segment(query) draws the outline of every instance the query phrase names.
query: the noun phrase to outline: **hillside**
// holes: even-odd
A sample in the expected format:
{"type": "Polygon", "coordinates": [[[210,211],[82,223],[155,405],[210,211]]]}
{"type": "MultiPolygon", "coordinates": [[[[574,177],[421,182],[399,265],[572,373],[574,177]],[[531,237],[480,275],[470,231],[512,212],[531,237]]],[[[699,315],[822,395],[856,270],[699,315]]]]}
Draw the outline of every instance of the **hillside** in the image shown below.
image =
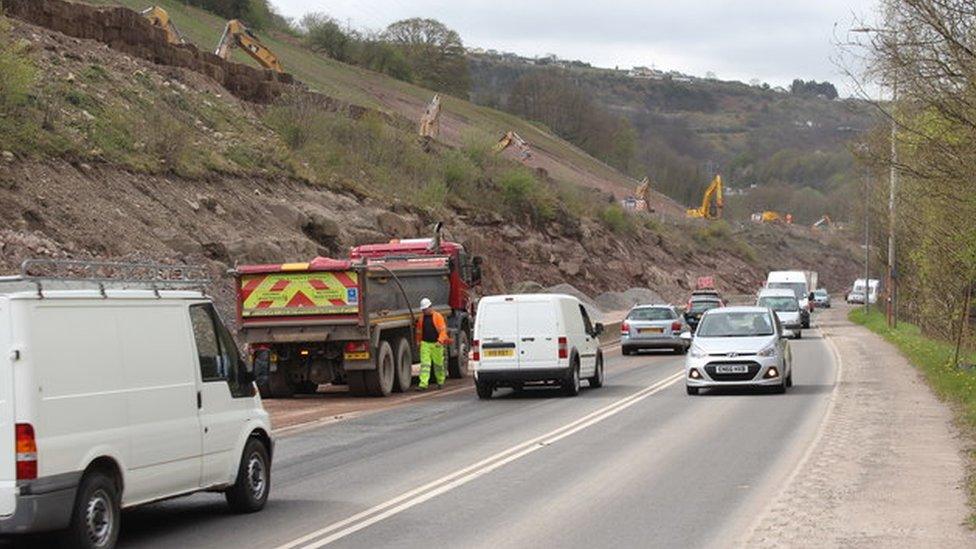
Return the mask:
{"type": "MultiPolygon", "coordinates": [[[[724,290],[750,292],[770,267],[789,265],[820,270],[828,287],[842,288],[856,273],[852,247],[836,237],[804,230],[697,222],[664,213],[636,216],[626,214],[581,179],[559,180],[559,173],[581,173],[608,186],[627,178],[601,166],[614,180],[602,179],[578,166],[601,164],[553,137],[546,137],[580,163],[545,171],[527,169],[514,160],[490,154],[490,141],[459,134],[458,147],[449,138],[426,153],[400,114],[369,98],[413,97],[417,105],[431,92],[316,58],[315,66],[332,67],[336,75],[360,75],[353,86],[333,80],[337,96],[397,115],[385,117],[367,108],[337,108],[334,97],[313,98],[299,90],[268,105],[242,101],[207,76],[193,70],[156,63],[95,40],[79,39],[14,19],[0,18],[0,60],[26,76],[0,100],[0,269],[8,273],[24,258],[36,256],[157,259],[208,264],[216,275],[238,263],[295,261],[317,255],[339,255],[354,244],[425,235],[433,221],[445,220],[450,235],[486,258],[488,291],[506,291],[528,281],[549,286],[568,282],[591,294],[649,286],[668,299],[680,299],[699,274],[716,274],[724,290]]],[[[128,19],[113,11],[84,11],[86,25],[105,25],[107,35],[129,34],[153,60],[170,59],[165,39],[143,29],[141,19],[128,19]],[[125,30],[110,26],[128,20],[125,30]]],[[[513,118],[457,101],[449,102],[494,120],[513,118]]],[[[487,136],[491,131],[466,118],[464,127],[487,136]]],[[[281,50],[286,67],[301,65],[285,47],[281,50]]],[[[83,8],[71,5],[71,18],[82,18],[83,8]]],[[[54,0],[29,6],[54,5],[54,0]]]]}
{"type": "Polygon", "coordinates": [[[840,220],[848,217],[842,198],[857,180],[849,147],[857,135],[871,128],[876,120],[868,104],[853,100],[832,100],[814,95],[793,94],[786,90],[671,74],[650,70],[640,73],[575,66],[538,66],[517,58],[482,54],[471,56],[473,88],[472,97],[475,102],[502,108],[510,107],[510,96],[520,80],[539,73],[556,72],[567,86],[579,87],[602,107],[630,122],[637,131],[639,144],[632,170],[649,173],[659,189],[689,206],[697,200],[712,171],[720,171],[731,187],[741,189],[759,186],[753,197],[730,198],[730,212],[742,219],[762,207],[793,212],[801,221],[812,222],[825,212],[840,220]],[[778,187],[794,190],[808,189],[801,195],[771,191],[778,187]]]}

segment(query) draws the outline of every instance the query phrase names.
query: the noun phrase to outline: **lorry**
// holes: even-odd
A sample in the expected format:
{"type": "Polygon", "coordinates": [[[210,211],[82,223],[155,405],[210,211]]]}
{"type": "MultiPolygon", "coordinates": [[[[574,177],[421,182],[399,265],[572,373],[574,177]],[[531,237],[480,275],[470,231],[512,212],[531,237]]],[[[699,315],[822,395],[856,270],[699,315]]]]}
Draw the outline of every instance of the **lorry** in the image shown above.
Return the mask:
{"type": "Polygon", "coordinates": [[[466,377],[474,317],[471,291],[481,283],[481,258],[470,256],[461,244],[441,241],[438,231],[433,238],[404,240],[353,247],[349,259],[318,258],[305,263],[239,266],[234,272],[238,297],[238,315],[242,338],[250,349],[259,389],[264,398],[288,398],[297,393],[315,393],[321,384],[348,385],[351,394],[362,396],[383,396],[408,390],[413,379],[414,360],[420,356],[415,340],[415,324],[420,315],[419,304],[424,296],[433,302],[433,308],[445,316],[451,341],[446,352],[450,378],[466,377]]]}
{"type": "Polygon", "coordinates": [[[797,271],[773,271],[768,274],[765,288],[772,289],[789,289],[793,291],[799,303],[801,310],[803,328],[810,328],[810,314],[814,309],[812,294],[817,287],[818,281],[818,273],[813,271],[797,271]]]}
{"type": "Polygon", "coordinates": [[[873,304],[877,303],[878,297],[882,287],[880,279],[868,279],[867,285],[864,278],[855,279],[852,289],[847,298],[848,303],[858,302],[863,304],[866,299],[868,304],[873,304]],[[860,301],[855,297],[851,298],[857,294],[860,294],[860,301]]]}

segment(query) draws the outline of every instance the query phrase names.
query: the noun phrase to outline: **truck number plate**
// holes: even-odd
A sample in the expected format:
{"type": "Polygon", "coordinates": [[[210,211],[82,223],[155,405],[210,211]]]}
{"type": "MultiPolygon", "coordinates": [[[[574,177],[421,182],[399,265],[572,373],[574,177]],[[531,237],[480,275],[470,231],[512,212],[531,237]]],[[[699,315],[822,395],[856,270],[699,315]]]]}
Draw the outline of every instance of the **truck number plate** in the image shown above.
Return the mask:
{"type": "Polygon", "coordinates": [[[369,352],[356,352],[352,353],[344,353],[344,360],[369,360],[370,356],[369,352]]]}
{"type": "Polygon", "coordinates": [[[495,358],[514,357],[514,349],[510,348],[502,348],[500,349],[487,349],[483,350],[483,353],[486,358],[495,358]]]}
{"type": "Polygon", "coordinates": [[[716,367],[716,372],[720,374],[741,374],[748,373],[748,366],[744,365],[720,365],[716,367]]]}

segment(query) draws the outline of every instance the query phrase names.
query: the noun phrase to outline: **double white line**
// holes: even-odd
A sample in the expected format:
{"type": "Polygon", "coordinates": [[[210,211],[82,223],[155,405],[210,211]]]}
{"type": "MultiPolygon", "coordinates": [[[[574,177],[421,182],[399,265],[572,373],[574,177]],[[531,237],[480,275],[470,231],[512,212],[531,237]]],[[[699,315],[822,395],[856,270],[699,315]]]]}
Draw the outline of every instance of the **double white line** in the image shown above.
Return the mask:
{"type": "Polygon", "coordinates": [[[652,395],[683,379],[683,372],[680,372],[548,433],[516,445],[447,476],[414,489],[343,520],[334,523],[278,547],[277,549],[291,549],[300,547],[310,549],[325,546],[467,483],[549,445],[617,414],[652,395]]]}

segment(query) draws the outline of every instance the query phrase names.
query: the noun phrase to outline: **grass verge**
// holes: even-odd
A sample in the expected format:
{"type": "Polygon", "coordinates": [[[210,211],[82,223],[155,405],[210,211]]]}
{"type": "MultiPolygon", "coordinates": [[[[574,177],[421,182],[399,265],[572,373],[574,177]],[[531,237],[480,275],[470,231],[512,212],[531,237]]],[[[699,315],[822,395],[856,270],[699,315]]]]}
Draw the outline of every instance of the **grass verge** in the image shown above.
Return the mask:
{"type": "MultiPolygon", "coordinates": [[[[976,370],[960,368],[953,364],[954,344],[927,337],[917,326],[899,321],[897,328],[889,328],[882,312],[872,309],[865,313],[864,308],[856,308],[849,313],[849,318],[852,322],[863,325],[896,346],[923,375],[926,380],[940,398],[950,403],[960,426],[968,440],[967,447],[967,478],[970,512],[968,524],[971,529],[976,529],[976,443],[976,370]]],[[[964,364],[976,364],[976,353],[963,353],[959,360],[964,364]]]]}

